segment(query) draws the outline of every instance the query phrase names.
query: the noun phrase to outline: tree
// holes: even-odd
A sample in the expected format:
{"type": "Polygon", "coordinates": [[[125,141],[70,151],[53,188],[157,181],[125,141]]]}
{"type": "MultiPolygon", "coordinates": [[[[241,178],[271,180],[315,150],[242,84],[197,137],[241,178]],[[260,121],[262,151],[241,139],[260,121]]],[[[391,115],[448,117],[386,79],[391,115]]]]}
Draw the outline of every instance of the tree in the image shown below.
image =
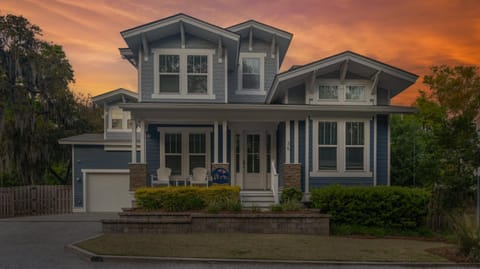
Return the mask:
{"type": "MultiPolygon", "coordinates": [[[[429,93],[422,90],[414,105],[420,110],[417,114],[403,117],[392,117],[392,183],[402,185],[411,185],[414,177],[416,180],[415,185],[426,186],[440,186],[448,188],[453,197],[459,193],[467,191],[474,185],[473,170],[480,165],[480,146],[479,139],[474,122],[480,108],[480,77],[478,73],[478,68],[461,66],[453,67],[441,66],[432,68],[432,74],[424,76],[424,82],[430,89],[429,93]]],[[[456,201],[449,201],[447,205],[456,206],[456,201]]]]}
{"type": "MultiPolygon", "coordinates": [[[[75,133],[79,131],[78,124],[84,121],[84,117],[79,110],[85,105],[76,103],[84,97],[77,97],[68,89],[69,83],[74,82],[74,74],[71,66],[61,46],[40,40],[41,30],[38,26],[32,24],[22,16],[7,15],[0,17],[0,185],[5,185],[5,179],[16,185],[42,183],[42,177],[46,171],[51,171],[54,164],[65,161],[66,149],[57,144],[58,139],[68,133],[75,133]]],[[[79,125],[84,129],[91,129],[89,124],[79,125]]]]}

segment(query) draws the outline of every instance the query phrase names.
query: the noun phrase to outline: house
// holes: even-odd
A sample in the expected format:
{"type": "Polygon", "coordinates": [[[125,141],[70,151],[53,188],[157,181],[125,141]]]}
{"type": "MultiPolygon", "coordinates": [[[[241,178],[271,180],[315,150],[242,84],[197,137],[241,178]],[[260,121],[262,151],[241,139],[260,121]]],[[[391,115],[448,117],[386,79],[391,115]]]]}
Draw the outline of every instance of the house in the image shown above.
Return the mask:
{"type": "Polygon", "coordinates": [[[105,130],[103,134],[84,134],[62,139],[60,143],[72,145],[74,207],[75,211],[115,211],[131,205],[131,191],[141,186],[149,186],[159,166],[172,168],[172,185],[188,179],[194,167],[205,167],[213,176],[219,169],[227,173],[222,177],[212,177],[211,184],[220,183],[240,186],[242,202],[247,205],[278,202],[278,191],[284,187],[297,187],[308,196],[311,189],[331,184],[358,185],[389,185],[390,150],[389,145],[389,115],[393,113],[413,113],[413,108],[390,105],[390,100],[416,81],[417,75],[350,51],[343,52],[305,65],[295,66],[284,72],[279,71],[293,37],[289,32],[252,20],[229,27],[223,28],[182,13],[120,32],[128,47],[119,49],[121,56],[132,64],[138,74],[138,94],[122,88],[93,97],[93,101],[104,109],[105,130]]]}

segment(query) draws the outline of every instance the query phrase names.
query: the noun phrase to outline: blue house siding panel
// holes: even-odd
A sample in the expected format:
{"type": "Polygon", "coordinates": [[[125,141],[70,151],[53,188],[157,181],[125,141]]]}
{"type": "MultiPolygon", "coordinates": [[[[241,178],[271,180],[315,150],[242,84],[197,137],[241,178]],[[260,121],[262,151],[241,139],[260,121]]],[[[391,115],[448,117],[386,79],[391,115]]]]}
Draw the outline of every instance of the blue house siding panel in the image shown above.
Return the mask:
{"type": "Polygon", "coordinates": [[[335,185],[335,184],[339,185],[350,186],[372,186],[373,184],[373,179],[372,177],[362,178],[353,178],[347,177],[343,178],[323,177],[310,177],[310,189],[318,188],[330,185],[335,185]]]}
{"type": "Polygon", "coordinates": [[[290,121],[290,139],[289,143],[290,153],[290,163],[293,163],[294,161],[294,143],[295,139],[294,134],[294,121],[290,121]]]}
{"type": "MultiPolygon", "coordinates": [[[[249,42],[248,38],[241,40],[240,48],[240,52],[244,52],[253,53],[259,52],[266,53],[266,57],[264,59],[264,89],[266,93],[269,89],[277,72],[277,58],[272,58],[270,52],[270,43],[269,43],[253,38],[253,44],[251,52],[248,47],[249,46],[249,42]]],[[[244,95],[236,94],[238,87],[238,69],[228,73],[228,95],[229,103],[263,103],[265,100],[265,95],[244,95]]]]}
{"type": "Polygon", "coordinates": [[[83,178],[82,169],[129,169],[128,165],[131,161],[131,151],[105,151],[103,145],[75,145],[73,157],[74,167],[73,175],[74,177],[74,207],[84,207],[83,196],[84,191],[83,188],[83,178]]]}
{"type": "Polygon", "coordinates": [[[388,185],[388,164],[389,166],[388,159],[388,133],[389,115],[377,115],[377,169],[376,173],[377,177],[377,185],[388,185]]]}
{"type": "MultiPolygon", "coordinates": [[[[313,170],[313,147],[315,146],[313,143],[313,122],[312,120],[309,120],[309,131],[308,129],[309,135],[309,145],[310,145],[308,149],[309,153],[308,159],[309,165],[309,171],[312,172],[313,170]]],[[[317,139],[316,137],[315,139],[317,139]]]]}
{"type": "MultiPolygon", "coordinates": [[[[147,130],[146,147],[146,153],[147,171],[148,175],[156,175],[156,171],[160,166],[160,144],[159,133],[157,129],[159,125],[153,125],[149,125],[147,130]]],[[[149,177],[147,180],[148,185],[152,184],[149,177]]]]}
{"type": "Polygon", "coordinates": [[[301,187],[302,191],[305,191],[305,126],[305,121],[299,121],[299,136],[298,140],[299,152],[299,161],[301,164],[301,187]]]}
{"type": "Polygon", "coordinates": [[[370,156],[370,161],[369,159],[370,164],[369,171],[372,172],[373,172],[374,168],[374,131],[374,119],[370,120],[370,128],[369,132],[370,136],[370,150],[369,148],[370,156]]]}
{"type": "MultiPolygon", "coordinates": [[[[212,62],[212,80],[213,94],[215,95],[215,99],[188,99],[180,97],[177,99],[166,99],[152,98],[152,94],[154,91],[154,78],[157,74],[154,74],[154,62],[153,49],[159,49],[163,48],[168,49],[180,49],[180,35],[176,35],[150,44],[153,52],[149,54],[148,61],[142,61],[141,84],[141,88],[142,102],[176,102],[189,103],[193,102],[198,103],[225,103],[225,60],[220,63],[218,61],[218,56],[213,53],[212,62]]],[[[186,34],[186,49],[208,49],[215,50],[215,54],[218,45],[196,37],[186,34]]]]}

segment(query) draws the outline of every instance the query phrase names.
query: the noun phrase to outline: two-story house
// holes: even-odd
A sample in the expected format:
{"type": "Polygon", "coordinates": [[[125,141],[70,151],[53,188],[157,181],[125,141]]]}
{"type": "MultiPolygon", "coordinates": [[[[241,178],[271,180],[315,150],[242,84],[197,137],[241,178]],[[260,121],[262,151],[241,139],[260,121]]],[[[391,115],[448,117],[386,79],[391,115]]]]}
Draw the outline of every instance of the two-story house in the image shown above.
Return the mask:
{"type": "Polygon", "coordinates": [[[390,153],[389,144],[389,114],[394,113],[412,113],[414,108],[390,105],[390,100],[416,81],[416,75],[361,55],[348,51],[301,66],[295,66],[284,72],[279,72],[293,35],[283,30],[251,20],[226,28],[216,26],[184,14],[172,16],[120,32],[128,47],[120,49],[120,54],[133,65],[138,74],[138,94],[121,88],[92,98],[94,103],[104,108],[105,129],[103,134],[86,134],[62,139],[60,143],[72,145],[74,207],[75,211],[116,211],[131,205],[131,191],[140,186],[149,186],[158,168],[167,167],[172,170],[170,179],[177,182],[188,179],[194,167],[205,167],[213,176],[219,168],[227,171],[227,177],[213,178],[211,184],[221,183],[240,186],[244,204],[275,203],[282,187],[298,187],[308,196],[311,189],[331,184],[358,185],[388,185],[390,153]]]}

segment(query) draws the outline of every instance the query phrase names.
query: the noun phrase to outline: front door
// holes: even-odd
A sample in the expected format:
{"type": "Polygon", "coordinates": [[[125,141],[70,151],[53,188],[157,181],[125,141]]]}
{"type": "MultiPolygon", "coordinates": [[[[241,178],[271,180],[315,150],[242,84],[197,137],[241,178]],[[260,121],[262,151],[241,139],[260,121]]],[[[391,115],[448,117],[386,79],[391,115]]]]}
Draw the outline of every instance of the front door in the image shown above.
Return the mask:
{"type": "Polygon", "coordinates": [[[245,135],[244,174],[244,189],[251,190],[262,190],[266,189],[265,156],[265,135],[261,133],[246,133],[245,135]]]}

